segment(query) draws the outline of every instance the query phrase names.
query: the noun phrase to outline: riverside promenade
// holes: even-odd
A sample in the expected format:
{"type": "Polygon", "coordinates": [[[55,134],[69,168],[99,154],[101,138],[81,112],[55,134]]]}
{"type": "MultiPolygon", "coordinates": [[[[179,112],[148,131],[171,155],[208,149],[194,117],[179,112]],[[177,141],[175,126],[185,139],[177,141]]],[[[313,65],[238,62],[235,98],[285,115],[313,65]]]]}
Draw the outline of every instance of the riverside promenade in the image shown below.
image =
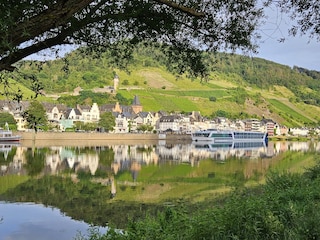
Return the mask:
{"type": "Polygon", "coordinates": [[[122,134],[86,132],[36,132],[38,133],[30,132],[20,132],[16,133],[22,137],[21,144],[25,146],[32,146],[36,142],[36,146],[75,146],[82,145],[91,146],[107,144],[142,144],[146,143],[151,144],[156,144],[160,141],[173,142],[191,142],[191,136],[183,134],[146,134],[124,133],[122,134]]]}

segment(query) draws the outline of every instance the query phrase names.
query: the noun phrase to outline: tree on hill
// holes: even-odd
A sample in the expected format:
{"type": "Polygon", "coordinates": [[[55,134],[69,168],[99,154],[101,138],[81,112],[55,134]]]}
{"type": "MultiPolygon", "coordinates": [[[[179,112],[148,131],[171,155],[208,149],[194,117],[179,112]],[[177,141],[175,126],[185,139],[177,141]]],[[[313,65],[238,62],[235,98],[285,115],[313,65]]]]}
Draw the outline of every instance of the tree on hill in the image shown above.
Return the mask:
{"type": "Polygon", "coordinates": [[[319,0],[309,0],[287,1],[262,0],[262,6],[260,1],[252,0],[218,0],[214,1],[196,0],[185,1],[161,0],[144,0],[118,1],[102,0],[59,0],[55,1],[45,0],[24,1],[20,0],[12,0],[0,2],[0,71],[5,70],[11,71],[15,69],[14,63],[30,55],[49,48],[66,44],[77,44],[92,47],[99,51],[103,49],[112,49],[116,60],[130,59],[131,48],[137,43],[147,40],[171,46],[165,53],[182,72],[189,71],[204,74],[205,66],[201,61],[196,49],[204,49],[210,51],[222,48],[233,49],[254,50],[256,46],[254,40],[257,36],[257,29],[264,16],[264,7],[274,3],[284,12],[297,17],[297,25],[292,28],[291,33],[296,34],[299,30],[303,33],[308,33],[319,38],[319,0]],[[120,43],[127,40],[126,46],[120,43]],[[181,58],[185,61],[176,61],[181,58]]]}

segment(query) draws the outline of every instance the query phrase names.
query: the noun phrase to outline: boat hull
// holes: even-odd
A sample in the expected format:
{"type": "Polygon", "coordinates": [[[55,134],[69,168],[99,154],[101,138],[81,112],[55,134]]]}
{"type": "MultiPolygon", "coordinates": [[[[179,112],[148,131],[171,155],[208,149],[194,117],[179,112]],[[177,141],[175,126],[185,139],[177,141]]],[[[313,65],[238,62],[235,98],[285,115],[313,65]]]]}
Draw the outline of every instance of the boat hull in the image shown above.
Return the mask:
{"type": "Polygon", "coordinates": [[[2,143],[3,142],[18,142],[22,139],[21,138],[20,136],[11,136],[13,137],[0,138],[0,142],[2,143]]]}

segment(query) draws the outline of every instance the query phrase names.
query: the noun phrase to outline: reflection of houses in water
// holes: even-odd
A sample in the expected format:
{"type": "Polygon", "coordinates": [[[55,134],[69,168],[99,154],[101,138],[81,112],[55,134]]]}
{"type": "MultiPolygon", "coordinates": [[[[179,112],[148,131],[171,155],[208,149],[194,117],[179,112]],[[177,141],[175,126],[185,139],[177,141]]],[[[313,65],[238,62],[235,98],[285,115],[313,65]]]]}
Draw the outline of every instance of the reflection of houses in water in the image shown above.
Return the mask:
{"type": "Polygon", "coordinates": [[[94,175],[98,168],[99,164],[99,157],[97,153],[91,152],[88,153],[86,152],[77,153],[73,150],[75,149],[61,148],[60,156],[63,161],[65,161],[70,169],[74,169],[75,171],[84,170],[89,170],[92,175],[94,175]]]}
{"type": "Polygon", "coordinates": [[[112,149],[115,151],[114,161],[119,163],[124,161],[131,160],[136,160],[145,164],[157,164],[158,160],[158,156],[155,152],[155,147],[150,145],[112,145],[112,149]]]}
{"type": "Polygon", "coordinates": [[[23,153],[23,149],[20,147],[20,143],[4,142],[0,144],[0,153],[3,153],[4,159],[5,161],[0,167],[0,174],[3,175],[21,175],[25,174],[25,172],[23,168],[23,163],[25,163],[25,158],[23,153]],[[13,157],[11,162],[8,158],[9,153],[14,150],[15,151],[15,155],[13,157]],[[5,162],[9,161],[8,163],[5,162]]]}
{"type": "Polygon", "coordinates": [[[132,178],[135,182],[137,179],[138,174],[141,169],[141,163],[140,163],[136,161],[132,161],[131,164],[130,169],[132,176],[132,178]]]}
{"type": "Polygon", "coordinates": [[[168,161],[179,164],[180,163],[189,163],[193,166],[194,165],[194,161],[197,161],[196,153],[193,150],[192,146],[189,144],[164,144],[166,145],[162,145],[158,146],[156,150],[159,157],[159,163],[169,162],[168,161]]]}
{"type": "Polygon", "coordinates": [[[45,164],[47,169],[51,174],[55,174],[65,169],[72,169],[76,171],[83,170],[89,170],[93,176],[98,168],[99,162],[99,158],[97,153],[76,153],[75,149],[64,147],[51,147],[50,152],[46,155],[45,164]]]}
{"type": "Polygon", "coordinates": [[[111,168],[115,175],[117,174],[120,168],[120,163],[119,162],[115,162],[111,164],[111,168]]]}
{"type": "Polygon", "coordinates": [[[160,146],[157,148],[157,152],[159,156],[160,162],[165,161],[184,162],[190,161],[189,160],[190,147],[189,145],[177,144],[165,144],[167,145],[160,146]]]}
{"type": "Polygon", "coordinates": [[[132,180],[136,180],[138,174],[141,169],[141,165],[158,164],[158,155],[156,154],[155,147],[151,145],[113,145],[112,148],[115,152],[114,161],[111,166],[112,169],[115,175],[120,171],[130,171],[132,175],[132,180]]]}
{"type": "MultiPolygon", "coordinates": [[[[312,149],[320,152],[320,142],[282,142],[269,142],[267,147],[259,146],[244,146],[228,145],[222,146],[206,144],[172,144],[150,145],[112,145],[106,147],[113,150],[114,154],[114,160],[110,167],[113,171],[115,175],[120,171],[130,171],[134,180],[136,178],[143,165],[174,164],[187,163],[194,166],[203,159],[214,159],[223,161],[230,157],[253,159],[271,157],[287,150],[296,151],[306,151],[312,149]]],[[[70,169],[77,171],[81,169],[89,171],[94,175],[99,167],[99,152],[104,150],[93,148],[52,147],[51,147],[46,153],[44,174],[56,174],[66,169],[70,169]]],[[[7,153],[2,154],[8,158],[1,162],[0,171],[0,175],[15,174],[27,174],[24,167],[26,163],[26,152],[31,150],[27,148],[19,146],[6,146],[7,153]],[[14,153],[9,151],[15,151],[15,155],[14,153]]]]}
{"type": "Polygon", "coordinates": [[[60,155],[61,147],[52,147],[51,149],[50,147],[50,151],[46,156],[45,161],[45,165],[47,169],[47,170],[51,172],[51,174],[55,174],[59,172],[59,168],[61,165],[61,160],[60,155]]]}
{"type": "Polygon", "coordinates": [[[290,143],[289,141],[289,146],[288,150],[295,151],[306,151],[310,149],[309,142],[300,142],[299,146],[298,144],[290,144],[290,143]]]}
{"type": "Polygon", "coordinates": [[[99,159],[98,154],[86,153],[81,153],[83,154],[76,155],[74,158],[74,168],[76,172],[80,170],[89,170],[91,174],[93,176],[98,168],[99,163],[99,159]]]}
{"type": "Polygon", "coordinates": [[[15,145],[17,146],[12,146],[15,147],[16,151],[15,156],[14,154],[12,163],[9,164],[11,165],[10,167],[15,174],[24,174],[24,172],[23,165],[26,161],[23,149],[21,148],[19,144],[15,145]]]}
{"type": "Polygon", "coordinates": [[[311,148],[316,149],[318,148],[320,151],[320,142],[299,142],[281,141],[275,141],[277,142],[272,142],[270,143],[274,145],[274,155],[276,154],[290,150],[291,151],[307,151],[311,148]]]}
{"type": "Polygon", "coordinates": [[[111,191],[110,189],[111,194],[111,198],[114,198],[116,194],[117,190],[116,191],[116,186],[114,177],[113,176],[110,178],[111,186],[111,191]]]}

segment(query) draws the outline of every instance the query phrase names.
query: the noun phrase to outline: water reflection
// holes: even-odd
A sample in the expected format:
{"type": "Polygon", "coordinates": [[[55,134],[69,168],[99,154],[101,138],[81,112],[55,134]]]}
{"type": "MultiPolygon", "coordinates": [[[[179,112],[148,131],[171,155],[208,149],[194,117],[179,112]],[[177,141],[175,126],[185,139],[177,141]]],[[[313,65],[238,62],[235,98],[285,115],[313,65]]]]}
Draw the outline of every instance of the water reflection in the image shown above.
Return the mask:
{"type": "MultiPolygon", "coordinates": [[[[204,197],[209,197],[220,187],[224,189],[229,186],[245,184],[247,180],[259,182],[270,167],[276,165],[287,156],[289,164],[294,164],[292,156],[299,161],[300,152],[315,151],[320,152],[320,142],[269,142],[268,145],[253,143],[214,145],[216,144],[188,144],[160,142],[156,144],[107,144],[103,145],[70,147],[71,146],[34,147],[24,146],[22,141],[22,145],[14,145],[6,144],[0,148],[0,199],[8,201],[37,202],[56,207],[74,219],[83,220],[88,223],[92,223],[97,226],[103,226],[108,222],[114,223],[118,226],[124,226],[129,215],[134,216],[140,213],[142,217],[149,209],[147,203],[156,199],[191,196],[198,198],[199,191],[194,188],[205,189],[202,193],[204,197]],[[114,199],[135,201],[144,205],[132,207],[114,199]],[[288,154],[278,155],[287,151],[298,153],[288,154]],[[119,204],[115,208],[111,204],[119,204]]],[[[287,168],[291,166],[285,164],[279,167],[287,168]]],[[[155,212],[159,206],[152,206],[155,212]]]]}
{"type": "MultiPolygon", "coordinates": [[[[24,203],[15,203],[1,202],[0,200],[0,205],[2,222],[0,222],[0,239],[16,239],[25,240],[29,239],[36,240],[53,240],[57,239],[62,240],[68,240],[73,239],[79,231],[85,233],[90,225],[82,221],[76,221],[67,216],[64,215],[59,209],[51,207],[46,207],[40,204],[24,203]]],[[[106,232],[107,228],[99,228],[100,232],[106,232]]]]}
{"type": "Polygon", "coordinates": [[[91,175],[95,175],[100,166],[108,165],[115,175],[120,171],[130,170],[134,181],[142,165],[159,165],[167,163],[176,164],[187,163],[195,167],[202,159],[210,159],[224,161],[229,158],[252,159],[269,158],[286,151],[307,151],[311,149],[316,151],[320,151],[320,143],[316,142],[269,142],[267,146],[265,143],[237,143],[215,144],[206,143],[178,144],[168,144],[164,143],[157,145],[111,145],[91,147],[82,146],[76,147],[57,147],[53,146],[48,148],[33,149],[19,145],[7,143],[0,144],[0,175],[35,175],[41,172],[45,174],[56,174],[67,169],[76,172],[80,170],[88,171],[91,175]],[[28,168],[28,163],[33,166],[28,168]],[[35,170],[38,164],[39,168],[35,170]],[[43,168],[43,160],[45,168],[43,168]]]}

